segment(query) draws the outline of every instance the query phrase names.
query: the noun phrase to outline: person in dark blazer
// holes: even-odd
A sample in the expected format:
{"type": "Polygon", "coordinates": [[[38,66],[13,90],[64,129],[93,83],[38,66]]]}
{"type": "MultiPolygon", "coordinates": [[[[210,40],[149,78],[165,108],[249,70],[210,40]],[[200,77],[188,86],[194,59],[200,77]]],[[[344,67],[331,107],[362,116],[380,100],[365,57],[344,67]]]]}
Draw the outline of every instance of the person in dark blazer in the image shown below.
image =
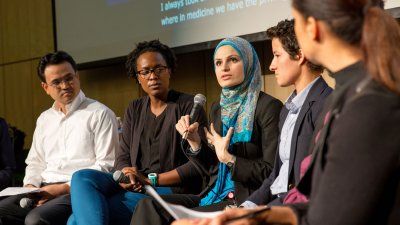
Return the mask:
{"type": "MultiPolygon", "coordinates": [[[[250,219],[239,220],[232,224],[263,224],[324,225],[362,224],[367,225],[400,225],[400,159],[400,135],[399,131],[400,117],[400,44],[400,28],[397,22],[383,7],[384,0],[355,1],[335,0],[292,0],[292,11],[296,22],[295,30],[304,54],[311,60],[319,62],[331,72],[336,81],[336,88],[330,97],[321,114],[321,126],[317,126],[313,154],[310,166],[298,186],[300,192],[310,197],[309,202],[272,207],[268,210],[250,219]]],[[[217,217],[212,221],[213,225],[225,224],[231,218],[248,212],[238,209],[217,217]]],[[[204,220],[201,224],[207,224],[204,220]]]]}
{"type": "Polygon", "coordinates": [[[284,20],[267,30],[267,35],[272,41],[272,49],[274,57],[270,65],[270,70],[276,73],[278,86],[285,87],[293,85],[295,89],[286,102],[280,114],[279,131],[280,129],[280,137],[273,170],[268,178],[264,180],[263,185],[255,192],[250,196],[242,206],[249,207],[254,207],[258,205],[281,205],[288,191],[294,187],[300,180],[300,165],[304,158],[310,154],[310,146],[312,135],[316,126],[316,122],[323,107],[326,97],[329,96],[332,90],[320,75],[322,74],[323,68],[308,61],[304,56],[297,42],[294,30],[294,20],[284,20]]]}
{"type": "MultiPolygon", "coordinates": [[[[206,188],[198,195],[165,195],[161,197],[168,202],[178,204],[200,211],[209,211],[222,210],[228,205],[240,204],[261,185],[263,180],[268,177],[272,169],[278,137],[278,121],[282,103],[278,100],[260,91],[261,87],[261,73],[259,61],[254,49],[249,42],[241,38],[234,37],[225,39],[219,43],[215,50],[214,57],[214,66],[217,79],[222,88],[220,100],[212,105],[210,115],[210,131],[206,131],[207,143],[201,142],[199,134],[199,123],[190,124],[188,115],[181,118],[175,127],[185,137],[189,145],[185,148],[193,163],[198,166],[203,175],[208,178],[206,188]],[[209,152],[213,153],[211,158],[209,152]]],[[[131,224],[169,224],[174,219],[153,199],[143,199],[138,204],[132,217],[131,224]]]]}
{"type": "MultiPolygon", "coordinates": [[[[73,174],[71,188],[71,197],[73,214],[68,221],[69,225],[129,224],[131,216],[138,200],[147,197],[143,192],[143,185],[151,183],[159,194],[184,193],[200,193],[202,184],[200,173],[188,159],[180,148],[181,136],[175,129],[175,125],[181,116],[189,114],[193,106],[194,96],[170,90],[169,80],[176,68],[176,59],[171,49],[157,40],[140,42],[129,55],[126,64],[128,74],[135,77],[147,95],[131,102],[125,113],[120,143],[120,147],[116,152],[115,169],[123,172],[131,180],[128,184],[115,182],[112,174],[86,169],[73,174]]],[[[203,109],[199,114],[198,119],[201,128],[207,125],[207,119],[203,109]]]]}
{"type": "Polygon", "coordinates": [[[9,135],[8,126],[6,122],[3,118],[0,118],[0,190],[1,190],[7,187],[11,184],[13,170],[14,170],[16,166],[12,142],[10,137],[9,135]]]}

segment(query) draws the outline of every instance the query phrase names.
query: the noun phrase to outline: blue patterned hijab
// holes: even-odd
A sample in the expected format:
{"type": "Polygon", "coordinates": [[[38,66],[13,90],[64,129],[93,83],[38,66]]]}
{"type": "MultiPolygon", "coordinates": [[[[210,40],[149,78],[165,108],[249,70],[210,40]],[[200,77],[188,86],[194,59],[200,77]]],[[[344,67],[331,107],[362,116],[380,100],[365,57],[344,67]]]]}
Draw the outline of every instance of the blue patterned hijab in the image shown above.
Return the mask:
{"type": "Polygon", "coordinates": [[[233,87],[228,87],[222,88],[220,99],[221,112],[221,116],[223,127],[228,129],[223,131],[225,136],[229,127],[234,127],[234,132],[231,143],[242,142],[249,142],[251,139],[255,111],[261,87],[261,69],[258,57],[252,45],[247,41],[238,37],[233,38],[228,38],[220,42],[216,48],[215,52],[222,46],[228,45],[234,48],[243,61],[244,69],[244,80],[240,85],[233,87]]]}
{"type": "MultiPolygon", "coordinates": [[[[249,142],[251,139],[256,106],[261,88],[261,69],[258,57],[252,45],[247,40],[237,37],[223,39],[217,46],[214,53],[214,58],[217,51],[221,46],[230,45],[238,54],[243,62],[244,76],[244,81],[240,84],[233,87],[228,87],[222,88],[220,99],[222,127],[222,136],[226,136],[227,132],[230,127],[234,127],[234,133],[230,141],[230,145],[231,145],[237,142],[249,142]]],[[[210,205],[222,201],[228,194],[230,192],[234,191],[234,184],[231,179],[231,175],[229,170],[225,164],[219,163],[218,177],[214,186],[200,202],[200,206],[210,205]]]]}

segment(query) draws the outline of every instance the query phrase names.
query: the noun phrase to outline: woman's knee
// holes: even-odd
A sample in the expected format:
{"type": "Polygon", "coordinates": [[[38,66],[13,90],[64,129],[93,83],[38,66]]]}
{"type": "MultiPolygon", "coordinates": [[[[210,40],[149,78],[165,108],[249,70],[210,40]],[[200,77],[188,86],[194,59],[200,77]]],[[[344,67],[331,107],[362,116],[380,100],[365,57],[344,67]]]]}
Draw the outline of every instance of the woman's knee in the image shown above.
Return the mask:
{"type": "Polygon", "coordinates": [[[71,186],[79,186],[80,184],[89,183],[95,184],[99,177],[107,173],[91,169],[83,169],[74,173],[71,180],[71,186]]]}
{"type": "Polygon", "coordinates": [[[90,169],[83,169],[78,171],[77,170],[74,174],[73,172],[72,180],[83,180],[90,179],[94,177],[99,173],[101,173],[101,172],[96,170],[90,169]]]}
{"type": "Polygon", "coordinates": [[[40,213],[39,213],[34,210],[29,213],[28,214],[25,218],[25,225],[50,225],[50,223],[46,222],[42,217],[40,213]]]}

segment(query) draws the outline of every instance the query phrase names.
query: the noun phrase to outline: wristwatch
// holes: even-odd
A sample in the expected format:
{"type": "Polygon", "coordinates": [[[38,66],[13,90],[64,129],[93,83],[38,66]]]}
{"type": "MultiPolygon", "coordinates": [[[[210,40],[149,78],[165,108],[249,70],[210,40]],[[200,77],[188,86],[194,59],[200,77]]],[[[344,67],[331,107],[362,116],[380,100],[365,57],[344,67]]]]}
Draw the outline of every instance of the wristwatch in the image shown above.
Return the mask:
{"type": "Polygon", "coordinates": [[[227,162],[226,164],[231,171],[234,166],[236,159],[236,158],[237,157],[233,156],[231,161],[227,162]]]}
{"type": "Polygon", "coordinates": [[[152,186],[157,186],[158,182],[158,174],[156,173],[150,173],[148,174],[148,178],[150,181],[152,186]]]}

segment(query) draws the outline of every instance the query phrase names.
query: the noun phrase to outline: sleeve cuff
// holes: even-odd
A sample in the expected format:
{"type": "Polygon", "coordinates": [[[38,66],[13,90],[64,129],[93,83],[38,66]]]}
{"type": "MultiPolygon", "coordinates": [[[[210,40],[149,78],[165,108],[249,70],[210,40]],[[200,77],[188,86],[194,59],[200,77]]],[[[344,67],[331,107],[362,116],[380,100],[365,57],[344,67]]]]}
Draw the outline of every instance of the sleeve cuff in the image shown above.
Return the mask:
{"type": "Polygon", "coordinates": [[[41,181],[28,180],[24,180],[23,184],[25,185],[23,186],[30,184],[35,186],[36,187],[40,188],[41,186],[41,181]]]}
{"type": "Polygon", "coordinates": [[[243,202],[240,206],[247,209],[250,209],[258,207],[258,205],[248,200],[244,201],[246,202],[243,202]]]}
{"type": "Polygon", "coordinates": [[[199,147],[195,150],[194,151],[190,145],[189,146],[188,148],[190,153],[194,155],[197,155],[200,151],[202,147],[202,144],[201,141],[199,147]]]}

